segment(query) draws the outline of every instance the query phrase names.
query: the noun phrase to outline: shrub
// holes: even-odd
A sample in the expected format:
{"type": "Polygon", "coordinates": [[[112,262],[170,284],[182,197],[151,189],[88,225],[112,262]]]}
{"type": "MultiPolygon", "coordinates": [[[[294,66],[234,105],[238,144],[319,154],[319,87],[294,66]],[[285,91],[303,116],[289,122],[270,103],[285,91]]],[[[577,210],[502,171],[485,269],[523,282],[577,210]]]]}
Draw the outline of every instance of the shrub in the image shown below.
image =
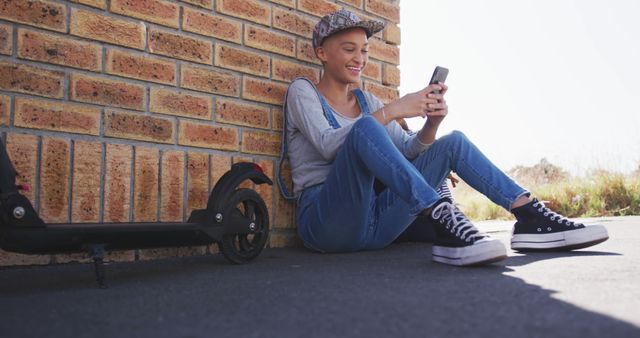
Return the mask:
{"type": "MultiPolygon", "coordinates": [[[[600,170],[589,173],[586,177],[580,178],[571,177],[562,169],[543,160],[538,164],[532,167],[518,167],[510,171],[514,178],[528,188],[534,196],[543,201],[550,208],[568,217],[586,217],[640,215],[640,167],[634,172],[627,176],[617,173],[612,173],[600,170]]],[[[513,219],[512,215],[483,196],[476,192],[470,187],[462,182],[460,186],[453,190],[454,198],[468,217],[474,220],[503,219],[513,219]]]]}

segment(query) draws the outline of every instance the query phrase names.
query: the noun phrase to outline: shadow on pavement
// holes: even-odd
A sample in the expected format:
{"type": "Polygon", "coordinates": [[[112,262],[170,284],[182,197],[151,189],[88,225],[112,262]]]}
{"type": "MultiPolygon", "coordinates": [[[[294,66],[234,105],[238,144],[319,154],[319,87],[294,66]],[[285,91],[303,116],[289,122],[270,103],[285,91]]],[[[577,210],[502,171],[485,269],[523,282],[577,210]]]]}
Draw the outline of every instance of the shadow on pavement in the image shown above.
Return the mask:
{"type": "Polygon", "coordinates": [[[513,267],[521,266],[532,263],[550,259],[556,259],[566,257],[582,257],[605,256],[623,256],[619,253],[602,251],[545,251],[543,252],[522,252],[515,256],[510,256],[502,263],[506,266],[513,267]]]}
{"type": "MultiPolygon", "coordinates": [[[[640,335],[640,328],[608,316],[593,312],[553,298],[553,292],[504,274],[516,267],[559,254],[511,257],[503,263],[479,268],[458,268],[430,262],[430,245],[408,243],[394,245],[384,250],[349,254],[318,254],[299,249],[268,249],[253,263],[239,266],[229,265],[220,255],[109,265],[108,280],[111,289],[101,290],[94,285],[92,265],[77,264],[31,268],[0,269],[0,330],[6,337],[66,337],[79,335],[93,337],[201,337],[358,337],[477,336],[628,337],[640,335]]],[[[571,255],[616,255],[602,252],[572,252],[571,255]]]]}

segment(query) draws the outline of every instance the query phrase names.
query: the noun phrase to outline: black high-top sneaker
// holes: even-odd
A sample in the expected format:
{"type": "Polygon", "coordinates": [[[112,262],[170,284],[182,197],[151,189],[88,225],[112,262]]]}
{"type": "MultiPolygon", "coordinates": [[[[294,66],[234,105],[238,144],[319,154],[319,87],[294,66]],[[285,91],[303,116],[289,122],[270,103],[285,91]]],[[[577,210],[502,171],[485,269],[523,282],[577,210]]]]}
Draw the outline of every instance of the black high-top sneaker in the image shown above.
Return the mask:
{"type": "Polygon", "coordinates": [[[590,225],[586,226],[580,223],[576,223],[559,214],[552,211],[543,204],[544,203],[535,199],[529,203],[520,207],[511,209],[517,220],[514,226],[513,233],[511,240],[511,249],[519,251],[552,250],[570,250],[584,248],[603,242],[608,239],[608,234],[606,229],[601,225],[590,225]]]}
{"type": "Polygon", "coordinates": [[[436,223],[435,227],[436,231],[436,239],[433,246],[432,255],[434,261],[458,266],[481,265],[496,262],[507,258],[505,246],[499,241],[479,232],[478,230],[458,208],[447,198],[441,198],[433,207],[430,216],[436,223]]]}

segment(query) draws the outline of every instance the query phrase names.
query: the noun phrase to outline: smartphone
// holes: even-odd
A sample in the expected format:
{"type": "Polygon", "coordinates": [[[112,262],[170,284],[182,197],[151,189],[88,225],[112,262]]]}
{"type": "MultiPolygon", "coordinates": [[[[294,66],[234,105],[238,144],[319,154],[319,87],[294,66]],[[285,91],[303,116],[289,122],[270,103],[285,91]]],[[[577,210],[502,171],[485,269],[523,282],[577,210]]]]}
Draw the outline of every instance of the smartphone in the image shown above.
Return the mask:
{"type": "MultiPolygon", "coordinates": [[[[448,69],[443,67],[437,66],[434,71],[430,81],[429,84],[432,85],[430,84],[444,83],[447,77],[449,71],[448,69]]],[[[439,93],[439,91],[434,91],[434,93],[439,93]]]]}

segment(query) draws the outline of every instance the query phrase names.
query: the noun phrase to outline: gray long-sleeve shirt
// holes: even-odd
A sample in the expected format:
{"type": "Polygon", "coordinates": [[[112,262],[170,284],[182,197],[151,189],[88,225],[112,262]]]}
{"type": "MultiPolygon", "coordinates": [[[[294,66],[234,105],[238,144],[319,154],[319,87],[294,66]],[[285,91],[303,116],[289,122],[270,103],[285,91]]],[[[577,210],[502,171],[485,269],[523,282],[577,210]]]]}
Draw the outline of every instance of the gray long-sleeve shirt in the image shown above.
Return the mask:
{"type": "MultiPolygon", "coordinates": [[[[317,90],[310,82],[299,78],[290,84],[286,105],[287,122],[288,154],[290,161],[295,195],[297,196],[306,188],[324,182],[338,151],[355,122],[363,116],[362,114],[355,118],[346,117],[337,112],[334,116],[341,127],[337,129],[332,128],[324,115],[317,90]]],[[[408,135],[397,122],[393,121],[385,126],[393,143],[403,154],[407,159],[411,160],[427,149],[429,145],[422,144],[415,135],[408,135]]],[[[369,92],[364,92],[371,114],[384,106],[380,100],[369,92]]]]}

